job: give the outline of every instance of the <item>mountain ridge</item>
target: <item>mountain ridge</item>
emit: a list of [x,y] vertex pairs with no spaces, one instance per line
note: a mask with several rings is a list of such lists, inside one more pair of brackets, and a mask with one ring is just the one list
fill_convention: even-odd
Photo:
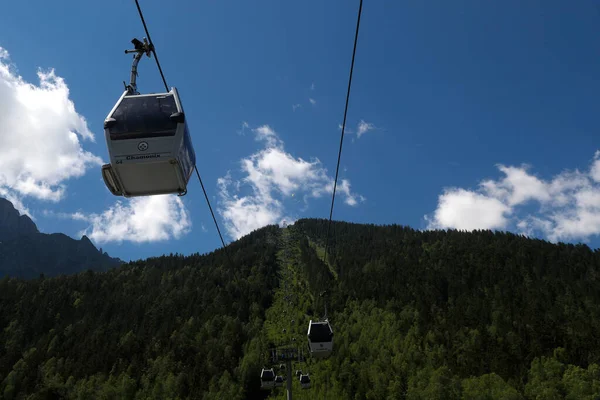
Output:
[[40,232],[34,222],[26,215],[21,215],[9,200],[0,197],[0,277],[7,276],[29,279],[36,278],[42,275],[48,277],[64,274],[71,274],[90,269],[98,271],[105,271],[110,268],[119,266],[123,263],[120,259],[111,257],[97,249],[87,236],[83,236],[78,241],[62,233],[52,233],[48,234]]
[[0,197],[0,241],[13,239],[20,236],[39,233],[36,224],[26,215],[21,215],[11,202],[9,200]]

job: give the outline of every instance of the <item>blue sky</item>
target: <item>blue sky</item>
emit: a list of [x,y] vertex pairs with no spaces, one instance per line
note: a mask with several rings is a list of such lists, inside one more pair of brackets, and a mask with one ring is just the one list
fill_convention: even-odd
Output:
[[[501,229],[556,241],[583,242],[598,248],[600,229],[600,174],[598,122],[600,83],[600,7],[594,1],[452,1],[405,2],[365,0],[358,46],[334,219],[378,224],[397,223],[419,228]],[[179,1],[168,6],[157,0],[140,0],[168,84],[178,88],[185,108],[200,171],[227,242],[267,223],[328,215],[350,62],[358,1]],[[99,164],[108,160],[102,122],[124,89],[122,81],[128,79],[131,57],[123,54],[133,37],[145,36],[134,1],[83,2],[70,0],[54,3],[36,0],[4,3],[0,18],[0,191],[23,212],[29,213],[43,232],[63,232],[78,239],[84,231],[100,248],[126,260],[168,253],[208,252],[221,245],[198,182],[193,177],[186,197],[166,196],[131,200],[112,196],[102,182]],[[154,60],[144,58],[139,67],[138,89],[143,93],[163,90]]]

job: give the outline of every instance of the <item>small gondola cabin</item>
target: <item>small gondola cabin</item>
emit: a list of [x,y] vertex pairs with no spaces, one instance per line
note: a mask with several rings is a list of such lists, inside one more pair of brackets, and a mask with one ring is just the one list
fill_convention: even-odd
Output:
[[302,389],[306,389],[310,388],[311,384],[310,378],[308,374],[304,375],[305,374],[301,375],[299,379],[300,383]]
[[331,326],[327,320],[320,322],[314,322],[310,320],[307,336],[308,336],[309,346],[311,355],[316,358],[326,358],[332,353],[333,347],[333,332]]
[[261,372],[261,389],[265,389],[267,390],[271,389],[275,387],[275,377],[276,377],[275,373],[273,369],[265,369],[263,368]]

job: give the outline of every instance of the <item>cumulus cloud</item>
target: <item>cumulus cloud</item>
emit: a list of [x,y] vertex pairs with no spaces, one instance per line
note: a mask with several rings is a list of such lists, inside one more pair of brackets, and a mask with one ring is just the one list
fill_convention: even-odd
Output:
[[82,231],[79,235],[86,235],[91,239],[98,243],[115,242],[119,243],[126,241],[138,243],[164,241],[173,238],[177,239],[188,233],[191,228],[191,220],[181,199],[173,195],[159,195],[148,197],[140,197],[129,199],[127,205],[120,201],[101,214],[91,214],[87,215],[80,212],[68,215],[72,219],[84,221],[90,224],[88,228]]
[[267,142],[267,146],[272,147],[278,147],[282,146],[282,143],[275,132],[269,125],[264,125],[252,130],[256,133],[255,140],[258,141],[263,141]]
[[506,176],[500,181],[495,181],[489,180],[482,183],[482,187],[487,194],[495,198],[501,199],[505,203],[511,206],[517,205],[525,202],[529,200],[537,200],[541,202],[547,202],[550,198],[550,189],[546,184],[536,177],[528,173],[525,166],[519,168],[500,165],[498,167]]
[[442,194],[439,198],[438,205],[430,225],[430,229],[437,228],[451,228],[463,230],[486,229],[498,229],[506,227],[507,221],[506,214],[510,213],[510,208],[499,200],[485,195],[462,189],[451,189]]
[[530,173],[528,165],[519,167],[499,165],[498,169],[504,175],[500,180],[483,180],[475,190],[457,188],[446,189],[439,197],[437,207],[432,216],[425,216],[429,229],[444,229],[449,228],[469,230],[478,229],[515,229],[528,236],[541,235],[553,242],[560,241],[587,240],[592,236],[600,234],[600,152],[596,151],[588,171],[563,171],[549,180],[544,180]]
[[235,239],[238,239],[254,230],[264,226],[277,223],[282,220],[283,208],[281,202],[271,198],[261,198],[258,196],[245,196],[241,197],[229,195],[229,185],[231,185],[231,179],[229,175],[218,179],[218,184],[223,206],[219,210],[225,221],[225,227],[229,235]]
[[[263,125],[253,129],[256,140],[265,144],[263,149],[241,160],[240,165],[244,177],[238,180],[233,179],[230,173],[218,179],[220,202],[219,211],[225,221],[225,227],[230,236],[236,239],[254,230],[269,224],[280,224],[283,220],[290,221],[295,219],[287,216],[283,201],[292,197],[303,196],[305,200],[331,194],[333,190],[333,178],[329,176],[318,159],[309,161],[295,157],[285,151],[283,142],[269,125]],[[353,206],[366,199],[362,196],[352,193],[349,180],[343,179],[338,184],[336,192],[342,196],[346,204]],[[245,195],[239,194],[242,187],[248,187],[251,194]]]
[[316,100],[312,99],[314,98],[309,98],[309,102],[313,105],[317,104],[316,103]]
[[296,109],[301,107],[301,104],[296,104],[292,105],[292,107],[293,111],[297,110]]
[[80,139],[94,141],[94,136],[88,128],[85,118],[76,112],[73,101],[69,99],[69,90],[63,78],[57,76],[54,70],[38,71],[39,84],[28,83],[16,73],[10,63],[8,51],[0,47],[0,193],[5,197],[11,197],[12,202],[22,206],[20,199],[25,196],[56,202],[65,196],[66,180],[83,176],[88,168],[101,165],[102,159],[83,149]]

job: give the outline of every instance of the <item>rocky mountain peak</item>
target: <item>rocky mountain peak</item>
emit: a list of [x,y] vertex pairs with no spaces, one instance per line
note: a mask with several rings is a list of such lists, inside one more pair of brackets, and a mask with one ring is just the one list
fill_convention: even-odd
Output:
[[0,240],[8,240],[28,235],[35,234],[39,232],[34,222],[26,215],[20,215],[19,211],[15,209],[12,203],[4,198],[0,198]]
[[28,279],[37,278],[42,274],[46,277],[73,274],[90,269],[96,271],[104,271],[122,264],[122,261],[98,250],[86,235],[79,240],[74,239],[62,233],[54,233],[48,234],[39,232],[34,222],[27,216],[19,213],[10,201],[0,198],[0,278],[6,275]]

